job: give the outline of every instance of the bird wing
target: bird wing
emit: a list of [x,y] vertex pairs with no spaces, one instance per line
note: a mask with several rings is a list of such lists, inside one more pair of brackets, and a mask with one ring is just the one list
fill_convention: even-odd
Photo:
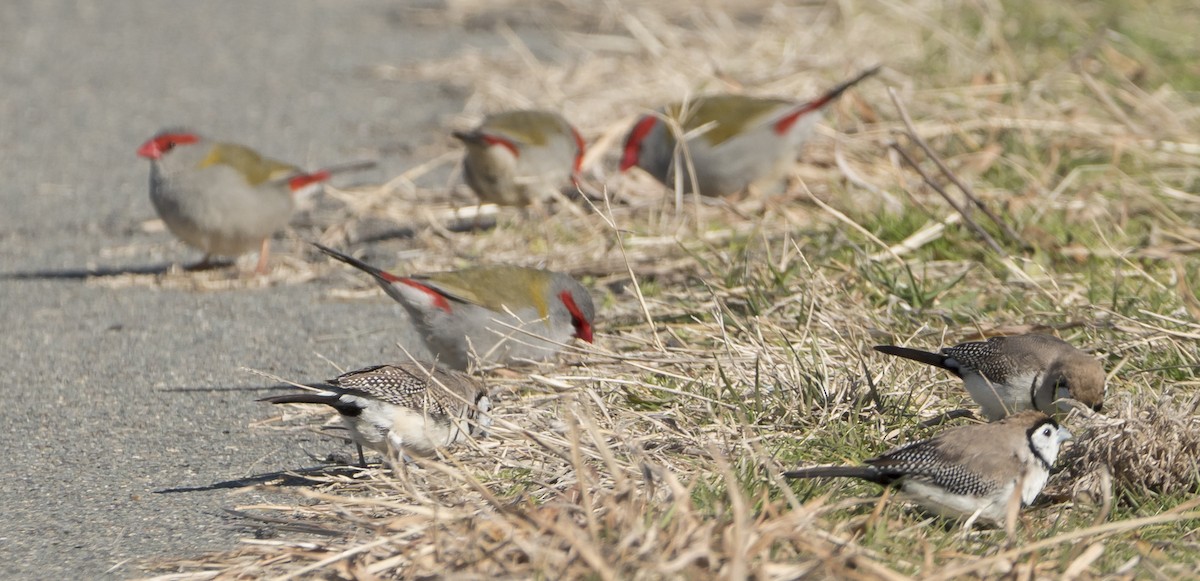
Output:
[[703,138],[710,146],[715,147],[742,133],[744,129],[766,122],[776,113],[783,109],[792,102],[784,99],[750,97],[742,95],[711,95],[697,98],[686,105],[686,111],[682,104],[673,105],[667,112],[673,118],[679,119],[681,126],[685,132],[695,129],[709,123],[716,123],[703,134]]
[[511,266],[488,266],[457,271],[419,275],[411,277],[451,300],[472,304],[497,312],[503,312],[506,308],[515,312],[532,305],[543,318],[549,311],[545,300],[546,289],[550,276],[541,270]]
[[299,168],[276,160],[264,157],[248,147],[230,143],[217,143],[211,149],[209,153],[199,164],[200,168],[216,165],[226,165],[232,167],[242,174],[251,185],[256,186],[266,182],[283,180],[303,173]]
[[526,110],[516,110],[490,116],[479,129],[480,132],[496,134],[516,143],[535,146],[545,145],[551,138],[564,135],[569,131],[567,123],[560,115],[548,111]]
[[447,397],[439,395],[440,390],[432,390],[428,388],[435,379],[424,373],[416,373],[402,366],[380,365],[346,373],[330,381],[330,385],[352,394],[370,397],[395,405],[423,411],[433,416],[447,416]]
[[977,469],[977,459],[954,446],[945,446],[946,440],[940,436],[932,439],[915,442],[892,450],[865,463],[896,477],[905,477],[923,480],[955,494],[974,495],[983,495],[999,487],[1001,483],[993,478],[986,476]]
[[941,353],[957,362],[961,368],[977,371],[990,380],[999,383],[1005,383],[1011,371],[1019,368],[1014,360],[1003,351],[1004,337],[994,337],[986,341],[980,342],[970,342],[943,348]]
[[999,383],[1006,383],[1014,372],[1031,369],[1042,370],[1048,365],[1063,342],[1056,338],[1044,335],[1022,335],[1009,337],[993,337],[983,342],[969,342],[941,349],[943,354],[955,360],[963,367],[977,370],[991,381]]

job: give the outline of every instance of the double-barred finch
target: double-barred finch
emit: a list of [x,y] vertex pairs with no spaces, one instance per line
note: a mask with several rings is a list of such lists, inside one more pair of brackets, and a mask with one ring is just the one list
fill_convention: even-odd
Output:
[[361,464],[366,465],[361,451],[363,446],[387,455],[389,445],[402,453],[412,452],[423,455],[471,436],[479,437],[490,424],[490,401],[483,386],[475,379],[463,373],[430,368],[414,363],[378,365],[346,373],[326,382],[310,385],[314,391],[269,397],[261,400],[275,404],[310,403],[329,405],[335,409],[357,445]]
[[992,523],[1003,523],[1014,494],[1019,494],[1021,506],[1027,506],[1034,501],[1045,485],[1062,443],[1071,438],[1071,433],[1047,415],[1036,411],[1026,411],[992,423],[963,426],[945,431],[933,438],[903,445],[866,461],[860,466],[821,466],[784,473],[789,478],[854,477],[885,486],[896,484],[908,498],[926,509],[944,516],[977,519]]
[[914,360],[948,370],[963,379],[965,388],[989,420],[1000,419],[1009,414],[1032,409],[1050,414],[1070,410],[1060,399],[1073,399],[1096,411],[1102,408],[1105,391],[1106,373],[1098,360],[1060,339],[1047,335],[1028,334],[1006,337],[994,337],[982,342],[969,342],[944,348],[938,353],[894,346],[875,346],[877,351]]
[[476,354],[482,361],[506,364],[524,361],[545,361],[556,355],[564,344],[575,338],[592,343],[595,312],[593,300],[584,287],[568,275],[550,271],[507,265],[484,266],[449,272],[404,276],[394,275],[345,254],[319,244],[313,244],[322,252],[371,275],[388,295],[405,307],[439,364],[454,369],[467,369]]
[[162,130],[143,144],[137,151],[138,155],[151,161],[150,196],[154,208],[171,233],[188,245],[205,252],[204,258],[198,266],[208,265],[212,256],[235,257],[258,248],[260,253],[256,272],[266,273],[270,237],[288,224],[296,207],[296,201],[315,191],[335,173],[372,167],[374,162],[360,162],[311,172],[262,156],[250,148],[236,144],[211,141],[192,131],[184,129]]

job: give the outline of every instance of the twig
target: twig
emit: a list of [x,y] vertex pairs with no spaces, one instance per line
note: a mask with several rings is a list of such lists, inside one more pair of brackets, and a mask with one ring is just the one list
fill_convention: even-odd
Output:
[[931,223],[909,236],[899,243],[891,246],[886,251],[877,253],[870,256],[870,260],[876,262],[891,257],[907,254],[920,248],[929,243],[941,238],[947,225],[956,224],[961,220],[961,214],[948,214],[945,219]]
[[[925,154],[938,167],[939,171],[957,187],[969,201],[977,207],[995,224],[1006,234],[1004,235],[1024,249],[1030,248],[1007,223],[989,209],[966,183],[959,179],[945,164],[916,130],[912,120],[894,88],[888,87],[888,93],[897,110],[906,129],[905,133]],[[937,185],[926,175],[906,153],[900,150],[898,144],[892,144],[894,148],[920,173],[927,183],[937,191],[961,213],[964,211]],[[992,238],[976,225],[972,227],[989,239]],[[970,218],[964,212],[964,217],[970,224]],[[996,244],[994,240],[990,244]]]
[[1009,225],[990,210],[966,183],[960,180],[945,164],[922,137],[916,131],[912,120],[902,102],[893,88],[889,87],[888,92],[899,113],[906,128],[908,137],[936,164],[940,172],[959,188],[962,193],[994,223],[1003,230],[1006,236],[1024,249],[1030,248]]
[[914,159],[895,142],[891,142],[890,147],[898,153],[908,165],[912,167],[923,179],[927,184],[944,198],[962,217],[964,221],[986,244],[1003,257],[1007,259],[1008,255],[992,236],[983,229],[970,217],[969,213],[926,173]]
[[659,351],[666,351],[665,346],[658,333],[657,327],[646,303],[641,287],[625,246],[621,229],[616,222],[612,212],[611,198],[606,188],[604,194],[605,212],[596,207],[590,200],[586,201],[608,226],[612,230],[634,290],[645,319],[649,325],[655,344]]
[[843,213],[828,205],[816,197],[811,191],[803,180],[800,180],[800,184],[804,191],[813,202],[817,205],[840,221],[866,237],[884,250],[879,255],[888,255],[895,259],[903,265],[904,260],[897,254],[884,242],[862,226]]

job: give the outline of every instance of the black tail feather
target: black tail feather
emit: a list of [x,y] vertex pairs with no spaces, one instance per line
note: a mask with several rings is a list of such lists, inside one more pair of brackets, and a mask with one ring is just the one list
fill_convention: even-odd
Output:
[[465,143],[483,143],[483,134],[477,131],[453,131],[451,135],[455,138]]
[[300,392],[262,398],[257,401],[275,404],[292,404],[296,403],[311,404],[323,404],[332,407],[340,413],[344,415],[357,416],[363,409],[359,406],[342,400],[340,394],[336,394],[313,392]]
[[890,481],[879,469],[871,466],[817,466],[786,472],[782,475],[787,478],[799,479],[816,478],[837,478],[844,477],[857,478],[880,484],[885,484]]
[[882,65],[876,65],[864,70],[854,77],[832,88],[816,99],[809,102],[809,107],[814,109],[819,108],[838,98],[847,90],[867,78],[874,75],[881,69]]
[[873,348],[879,352],[912,360],[948,370],[956,374],[959,373],[957,368],[947,365],[947,355],[920,350],[896,346],[886,345],[878,345]]
[[354,267],[371,275],[385,288],[400,278],[381,269],[377,268],[349,255],[325,246],[316,242],[309,242],[315,247],[330,257]]

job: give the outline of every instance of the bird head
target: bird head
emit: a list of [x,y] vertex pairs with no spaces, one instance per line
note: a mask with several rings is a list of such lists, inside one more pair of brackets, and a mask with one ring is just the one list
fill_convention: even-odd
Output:
[[1064,359],[1047,371],[1047,383],[1053,386],[1053,400],[1073,399],[1094,411],[1101,412],[1106,388],[1106,374],[1101,363],[1089,355],[1078,353],[1077,355]]
[[631,129],[624,143],[622,158],[619,168],[622,173],[636,166],[649,173],[661,182],[666,183],[675,152],[676,141],[671,128],[661,112],[642,115]]
[[591,297],[585,292],[581,293],[579,300],[577,300],[577,294],[569,290],[563,290],[559,292],[558,297],[570,315],[574,331],[573,336],[588,343],[593,343],[593,332],[594,307]]
[[1040,412],[1029,411],[1012,416],[1004,421],[1027,423],[1031,425],[1026,431],[1026,436],[1031,450],[1048,468],[1054,464],[1062,444],[1073,437],[1070,431],[1063,427],[1055,420]]
[[137,150],[137,154],[145,159],[157,160],[177,146],[194,144],[200,142],[200,137],[195,133],[185,130],[163,130],[148,140]]

